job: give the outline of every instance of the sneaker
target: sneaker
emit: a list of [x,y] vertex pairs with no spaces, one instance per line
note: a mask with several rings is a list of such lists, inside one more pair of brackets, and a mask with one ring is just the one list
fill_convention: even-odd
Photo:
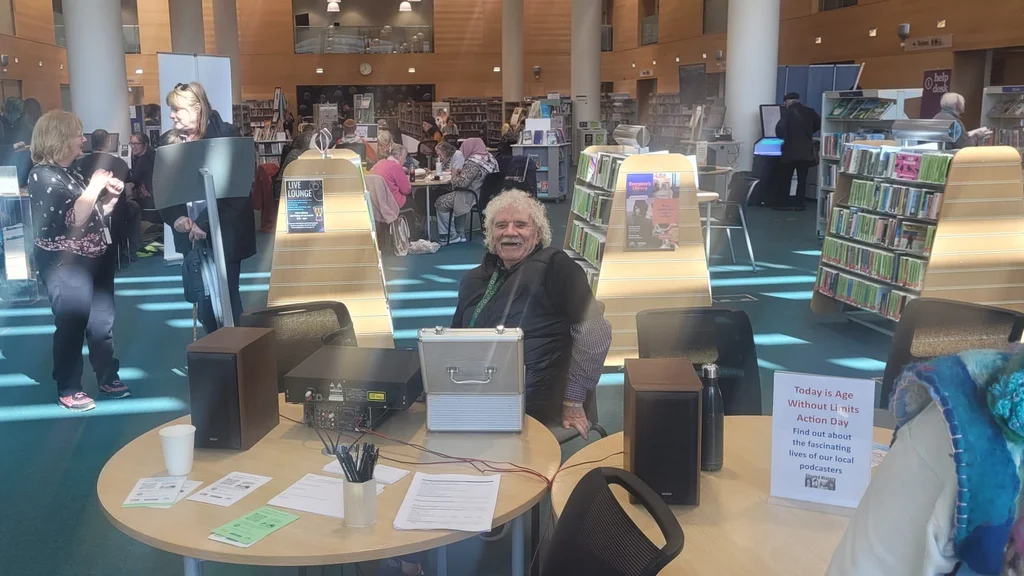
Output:
[[68,396],[63,396],[58,398],[58,404],[74,412],[82,412],[89,411],[95,408],[95,402],[83,392],[79,392]]
[[119,399],[129,397],[131,393],[128,387],[124,385],[118,380],[114,380],[109,384],[100,385],[99,389],[102,394],[110,396],[113,399]]
[[467,242],[466,241],[468,240],[463,236],[457,236],[449,239],[447,243],[448,245]]

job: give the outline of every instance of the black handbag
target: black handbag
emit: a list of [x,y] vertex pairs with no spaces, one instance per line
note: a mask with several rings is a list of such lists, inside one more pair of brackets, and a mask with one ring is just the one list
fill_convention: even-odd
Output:
[[182,280],[185,300],[190,303],[196,304],[203,301],[205,297],[205,293],[201,270],[202,266],[202,257],[200,252],[206,249],[204,245],[200,244],[193,244],[193,248],[184,257],[182,264]]

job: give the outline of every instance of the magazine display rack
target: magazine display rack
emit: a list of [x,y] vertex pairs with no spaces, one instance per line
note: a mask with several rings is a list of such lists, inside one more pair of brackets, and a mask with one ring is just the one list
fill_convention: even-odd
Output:
[[[590,146],[581,153],[564,247],[566,251],[586,271],[597,299],[605,305],[605,316],[611,324],[613,333],[611,348],[606,361],[607,366],[621,366],[626,358],[635,358],[638,354],[636,313],[649,309],[712,306],[710,280],[705,255],[696,195],[695,166],[680,154],[634,154],[631,148],[620,146]],[[679,173],[678,246],[672,251],[627,251],[626,206],[626,182],[629,174]],[[587,172],[592,157],[596,163],[596,171]]]
[[[815,313],[837,312],[849,307],[860,310],[849,317],[881,331],[889,331],[877,322],[880,318],[898,321],[907,300],[918,297],[940,298],[1024,311],[1024,194],[1019,153],[1012,147],[973,147],[950,153],[936,152],[912,153],[886,142],[872,141],[845,145],[832,202],[811,307]],[[886,168],[871,169],[879,163]]]

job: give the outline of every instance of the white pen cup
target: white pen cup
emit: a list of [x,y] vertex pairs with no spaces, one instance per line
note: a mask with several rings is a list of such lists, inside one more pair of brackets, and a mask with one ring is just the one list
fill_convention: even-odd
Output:
[[194,447],[195,427],[191,425],[173,425],[159,429],[159,434],[166,468],[169,476],[186,476],[192,471],[194,454]]
[[354,528],[370,527],[377,522],[377,483],[375,479],[371,479],[365,482],[359,483],[345,481],[343,485],[343,498],[344,520],[346,526]]

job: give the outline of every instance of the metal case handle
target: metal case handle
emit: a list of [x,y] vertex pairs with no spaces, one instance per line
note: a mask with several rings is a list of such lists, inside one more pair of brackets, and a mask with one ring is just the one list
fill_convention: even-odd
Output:
[[449,366],[445,369],[449,374],[451,381],[456,384],[463,385],[478,385],[489,384],[497,370],[497,368],[493,366],[489,366],[484,369],[487,376],[486,380],[457,380],[454,375],[459,372],[459,368],[456,366]]

